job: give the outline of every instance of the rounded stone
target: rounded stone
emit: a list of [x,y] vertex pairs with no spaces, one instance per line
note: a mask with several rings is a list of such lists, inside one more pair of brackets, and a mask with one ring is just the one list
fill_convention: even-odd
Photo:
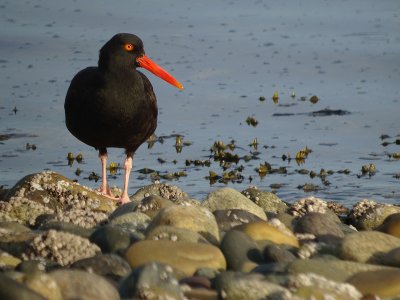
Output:
[[162,225],[167,225],[187,229],[200,234],[213,244],[218,244],[220,240],[219,229],[214,216],[210,211],[203,207],[173,205],[164,208],[160,211],[147,228],[146,232],[150,232],[156,227]]
[[53,229],[53,230],[67,232],[85,238],[89,238],[90,236],[94,231],[94,229],[84,228],[80,226],[70,223],[53,220],[51,220],[51,221],[43,223],[39,228],[40,230],[47,231]]
[[112,225],[129,225],[128,227],[132,230],[138,232],[144,232],[147,227],[150,223],[151,222],[151,218],[147,215],[143,213],[139,212],[129,212],[114,218],[110,221],[111,226]]
[[130,275],[123,279],[119,286],[119,292],[122,298],[149,299],[183,299],[184,296],[173,270],[170,266],[159,263],[148,263],[133,270]]
[[390,235],[381,232],[375,231],[363,231],[361,232],[357,232],[346,235],[342,241],[340,250],[342,259],[355,261],[360,262],[378,263],[379,264],[383,256],[390,251],[396,248],[400,247],[400,239]]
[[382,270],[363,272],[358,273],[351,277],[347,282],[354,286],[364,295],[372,294],[382,298],[400,297],[400,270],[396,269],[394,270]]
[[171,185],[164,183],[158,183],[140,188],[135,194],[130,197],[130,200],[138,203],[145,198],[151,195],[155,195],[175,202],[176,200],[188,198],[188,195],[177,186]]
[[344,236],[343,232],[340,228],[338,224],[329,218],[327,218],[325,214],[319,213],[307,213],[301,217],[298,221],[295,226],[295,233],[307,233],[315,235],[318,242],[333,243],[339,243]]
[[15,257],[8,253],[4,251],[0,250],[0,269],[14,269],[21,261],[19,258]]
[[50,272],[49,275],[59,285],[63,299],[71,299],[90,300],[94,299],[99,300],[119,300],[120,298],[119,294],[115,287],[108,281],[99,275],[81,271],[79,270],[70,270],[64,269]]
[[257,216],[263,220],[267,219],[266,215],[264,211],[261,207],[257,205],[245,196],[239,192],[229,187],[216,190],[208,194],[207,198],[201,204],[208,209],[213,212],[217,210],[222,210],[239,209],[247,211],[252,214]]
[[127,213],[134,212],[135,209],[138,204],[138,202],[128,202],[128,203],[121,205],[114,210],[109,216],[108,219],[111,220],[112,220]]
[[262,219],[256,215],[252,214],[245,210],[239,209],[232,209],[230,210],[217,210],[213,212],[217,222],[218,226],[221,231],[228,231],[236,226],[243,224],[246,224],[251,222],[262,221]]
[[30,300],[45,300],[45,298],[24,285],[12,279],[5,275],[0,273],[0,299],[7,299]]
[[391,235],[396,237],[400,238],[400,213],[396,213],[389,216],[385,219],[383,223],[377,230]]
[[52,277],[45,273],[41,272],[35,272],[24,277],[24,284],[32,290],[44,297],[44,298],[54,300],[63,300],[60,288],[57,283]]
[[147,197],[146,197],[142,200],[140,202],[134,210],[143,213],[147,215],[151,218],[154,218],[157,213],[162,209],[166,207],[170,206],[174,204],[171,200],[166,199],[156,195],[151,195]]
[[235,230],[231,230],[225,234],[221,242],[221,246],[220,247],[226,259],[229,270],[248,272],[258,266],[263,260],[261,252],[256,242],[243,232]]
[[198,233],[184,228],[180,228],[172,226],[165,225],[161,225],[154,228],[146,234],[146,240],[167,240],[177,242],[185,241],[184,242],[200,243],[204,243],[208,244],[210,242]]
[[269,245],[264,248],[263,254],[264,260],[268,263],[272,262],[283,263],[288,263],[293,261],[297,259],[296,258],[294,254],[287,249],[287,247],[280,245]]
[[174,242],[162,240],[160,241],[154,241],[147,240],[137,242],[130,247],[126,252],[125,257],[133,269],[141,265],[152,262],[159,262],[167,264],[177,269],[182,271],[187,275],[191,276],[198,268],[206,267],[218,270],[227,268],[225,258],[219,248],[212,245],[207,244],[183,242]]
[[288,208],[288,206],[275,194],[271,192],[266,191],[262,191],[256,188],[252,187],[242,191],[242,194],[248,198],[252,201],[257,205],[261,207],[265,211],[271,213],[278,213],[285,212]]
[[242,225],[235,227],[235,230],[239,230],[245,233],[254,240],[257,241],[266,240],[271,241],[277,244],[282,244],[289,245],[295,247],[299,247],[299,243],[297,239],[292,232],[288,229],[282,224],[283,228],[279,228],[272,225],[264,221],[260,221]]
[[[391,215],[400,213],[400,207],[388,204],[373,203],[367,202],[360,202],[355,205],[348,218],[350,223],[354,226],[359,230],[374,230],[381,226],[385,219]],[[369,204],[369,206],[366,205]]]

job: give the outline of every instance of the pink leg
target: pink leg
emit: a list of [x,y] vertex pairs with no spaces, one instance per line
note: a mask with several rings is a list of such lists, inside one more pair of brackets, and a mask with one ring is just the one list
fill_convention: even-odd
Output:
[[130,202],[129,196],[128,193],[128,188],[130,173],[132,169],[133,155],[129,153],[128,152],[125,162],[124,166],[125,170],[124,183],[124,189],[122,194],[120,198],[120,201],[122,204]]
[[101,194],[110,198],[114,200],[118,200],[112,194],[110,189],[107,183],[107,172],[106,168],[107,164],[107,160],[108,156],[106,152],[100,152],[99,155],[101,161],[102,167],[102,182],[101,186],[98,190]]

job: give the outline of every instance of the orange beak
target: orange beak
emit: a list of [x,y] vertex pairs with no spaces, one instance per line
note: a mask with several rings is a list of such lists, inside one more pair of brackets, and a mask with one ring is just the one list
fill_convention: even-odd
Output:
[[142,67],[146,69],[162,79],[181,90],[185,89],[184,88],[182,84],[169,74],[169,73],[159,66],[148,57],[144,55],[140,57],[136,59],[136,60],[140,67]]

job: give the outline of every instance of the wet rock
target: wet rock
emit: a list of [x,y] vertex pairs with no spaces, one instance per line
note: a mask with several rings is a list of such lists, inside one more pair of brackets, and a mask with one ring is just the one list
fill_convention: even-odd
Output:
[[44,223],[39,226],[39,230],[45,231],[52,230],[65,232],[73,234],[85,238],[89,238],[92,233],[94,232],[94,228],[84,228],[74,224],[65,222],[62,222],[54,220],[50,220],[50,221]]
[[247,211],[252,214],[257,216],[263,220],[267,220],[265,213],[262,208],[257,205],[250,200],[239,192],[231,188],[222,188],[217,190],[210,193],[207,197],[201,204],[208,209],[213,212],[217,210],[222,210],[239,209]]
[[236,226],[249,223],[263,220],[261,218],[244,210],[240,209],[233,209],[231,210],[217,210],[213,212],[217,222],[218,226],[221,231],[228,231]]
[[372,294],[385,299],[393,297],[400,297],[400,270],[396,269],[397,270],[381,270],[365,272],[361,272],[356,274],[350,278],[347,282],[355,287],[364,295]]
[[243,232],[235,230],[231,230],[225,234],[220,247],[226,259],[228,267],[231,270],[247,272],[251,271],[253,269],[263,262],[263,258],[259,247],[255,241],[251,239],[248,235]]
[[135,211],[138,211],[147,215],[152,219],[160,210],[168,206],[170,206],[174,204],[171,200],[163,198],[160,196],[155,195],[151,195],[147,197],[146,197],[142,200],[140,202],[135,209]]
[[62,266],[66,266],[78,260],[96,255],[96,253],[100,252],[100,248],[93,244],[87,239],[71,234],[64,232],[59,232],[54,230],[50,230],[41,234],[34,238],[22,256],[24,260],[40,259],[42,258],[49,259],[56,262]]
[[62,299],[73,299],[90,300],[94,299],[99,300],[119,300],[120,298],[118,291],[114,288],[112,284],[102,277],[96,274],[93,274],[77,270],[71,270],[66,269],[49,272],[49,276],[54,279],[60,288],[62,295]]
[[132,232],[128,229],[124,228],[120,226],[108,225],[100,227],[90,236],[90,241],[100,247],[101,251],[104,253],[114,253],[123,254],[130,245],[137,241],[141,239],[141,236]]
[[294,234],[282,223],[278,220],[274,218],[274,223],[269,223],[264,221],[256,222],[245,224],[235,227],[235,230],[239,230],[245,233],[255,241],[263,241],[261,240],[271,241],[277,244],[282,244],[289,245],[294,247],[298,247],[299,245],[298,241]]
[[218,244],[220,239],[219,230],[214,215],[207,209],[203,207],[173,205],[165,208],[160,211],[147,228],[147,232],[151,231],[156,227],[162,225],[167,225],[187,229],[200,234],[213,244]]
[[271,192],[258,190],[257,188],[252,187],[242,191],[242,194],[251,200],[257,205],[264,209],[264,211],[268,212],[277,213],[285,212],[288,208],[288,207],[278,196]]
[[83,270],[90,273],[94,273],[101,276],[106,277],[117,282],[124,277],[130,274],[131,268],[127,261],[117,255],[111,254],[99,254],[95,256],[77,261],[70,266],[71,269],[78,269]]
[[384,221],[388,216],[395,214],[400,213],[400,207],[392,205],[386,204],[379,204],[369,200],[364,200],[354,205],[352,210],[348,216],[349,222],[359,230],[374,230],[378,228]]
[[151,218],[147,215],[143,213],[139,212],[131,212],[124,214],[114,218],[110,221],[111,226],[112,225],[119,226],[127,228],[134,232],[139,232],[144,233],[151,221]]
[[165,225],[159,225],[149,231],[146,235],[146,240],[167,240],[177,242],[181,242],[204,243],[208,244],[210,242],[198,233],[192,231],[188,229]]
[[337,222],[335,222],[329,218],[327,218],[325,214],[319,213],[311,213],[311,212],[304,215],[300,218],[296,224],[295,229],[295,233],[309,233],[315,235],[318,242],[333,243],[339,243],[344,236],[344,234],[340,228]]
[[313,299],[317,300],[334,299],[358,300],[363,296],[356,288],[349,284],[345,283],[339,283],[325,278],[312,273],[307,274],[299,274],[295,276],[290,277],[287,286],[292,290],[296,290],[292,293],[302,299]]
[[7,299],[30,300],[45,300],[47,299],[30,289],[24,285],[10,278],[5,275],[0,273],[0,299]]
[[384,221],[381,226],[379,226],[377,230],[391,235],[396,237],[400,238],[400,213],[396,213],[387,217]]
[[360,262],[379,263],[381,259],[385,254],[394,249],[400,247],[400,239],[387,234],[375,231],[367,231],[363,232],[356,232],[345,236],[342,242],[340,250],[342,259],[355,261]]
[[56,300],[63,300],[62,296],[62,292],[56,281],[52,277],[45,273],[41,272],[33,272],[24,277],[23,283],[29,288],[42,296],[47,299]]
[[222,299],[238,300],[247,299],[293,299],[289,290],[277,284],[269,282],[265,277],[259,274],[246,274],[238,272],[230,272],[224,272],[218,275],[215,281],[215,287]]
[[287,247],[280,245],[269,245],[267,246],[266,246],[263,252],[264,261],[268,263],[272,262],[283,263],[288,263],[293,261],[297,259],[296,258],[294,254],[287,249]]
[[119,292],[122,298],[148,299],[184,299],[183,293],[173,272],[173,270],[170,266],[159,263],[149,263],[133,270],[129,276],[122,281],[119,287]]
[[142,188],[138,190],[135,194],[130,197],[130,200],[137,203],[141,201],[145,198],[151,195],[155,195],[175,202],[176,200],[188,198],[188,195],[178,187],[164,183],[156,183]]
[[55,214],[57,220],[73,223],[83,227],[90,228],[107,219],[107,214],[114,210],[116,206],[113,201],[88,188],[80,185],[54,172],[48,171],[29,175],[20,180],[5,196],[6,201],[0,201],[0,212],[6,213],[11,218],[23,224],[34,225],[37,216],[44,214]]
[[143,264],[154,262],[159,262],[167,264],[177,269],[182,271],[187,275],[191,276],[198,269],[202,267],[206,267],[214,269],[226,269],[226,261],[221,251],[217,247],[207,244],[183,242],[159,241],[152,241],[147,240],[143,241],[140,241],[132,245],[126,252],[125,257],[133,269]]

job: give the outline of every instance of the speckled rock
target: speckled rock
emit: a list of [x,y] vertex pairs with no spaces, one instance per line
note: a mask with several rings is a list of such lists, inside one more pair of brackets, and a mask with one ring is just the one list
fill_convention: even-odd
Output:
[[[112,225],[122,225],[122,227],[129,227],[132,231],[139,232],[145,232],[146,228],[147,228],[151,221],[151,218],[147,215],[143,213],[139,212],[130,212],[125,214],[124,214],[114,218],[110,221],[111,226]],[[128,225],[126,226],[123,225]]]
[[333,281],[327,279],[321,276],[311,273],[307,274],[299,274],[295,276],[291,276],[287,284],[290,290],[292,290],[294,295],[299,297],[301,299],[305,299],[324,300],[328,299],[357,300],[361,299],[362,295],[355,287],[349,284],[345,283],[340,283]]
[[58,220],[69,222],[85,227],[92,227],[96,225],[107,218],[107,214],[115,209],[116,205],[113,201],[88,188],[80,185],[54,172],[47,171],[26,176],[22,179],[11,189],[7,193],[5,197],[6,201],[0,201],[0,212],[5,213],[18,222],[25,224],[34,225],[37,216],[44,214],[55,214]]
[[77,269],[82,270],[102,276],[117,282],[124,277],[130,274],[131,268],[127,261],[121,257],[117,255],[111,254],[99,254],[95,256],[77,261],[70,266],[71,269]]
[[326,213],[328,210],[327,203],[326,201],[319,198],[313,197],[315,196],[311,196],[309,197],[303,198],[297,201],[290,206],[289,211],[290,214],[296,217],[300,217],[306,214],[306,213],[313,212]]
[[173,202],[179,199],[184,199],[188,198],[188,195],[178,187],[173,185],[170,185],[166,183],[156,183],[139,189],[135,194],[130,197],[131,201],[139,203],[141,201],[145,198],[151,195],[155,195],[173,201]]
[[294,247],[298,247],[299,245],[298,241],[294,234],[282,223],[275,218],[273,223],[269,223],[264,221],[250,223],[238,226],[233,230],[239,230],[245,233],[254,240],[258,241],[265,240],[271,241],[277,244],[284,244],[289,245]]
[[191,276],[198,268],[205,267],[216,269],[226,269],[226,261],[221,251],[216,246],[200,243],[178,242],[164,241],[166,240],[156,241],[144,240],[146,241],[140,241],[132,245],[126,252],[125,256],[132,268],[151,262],[159,262],[167,264],[177,269],[182,271],[187,275]]
[[349,283],[354,286],[364,295],[373,294],[386,299],[388,298],[393,299],[390,297],[400,297],[400,269],[395,270],[382,270],[365,272],[361,272],[355,275],[348,280],[348,284]]
[[41,272],[35,272],[25,276],[23,281],[25,285],[29,288],[42,296],[47,299],[56,300],[63,300],[62,295],[61,289],[57,283],[52,277],[45,273]]
[[147,228],[147,232],[151,231],[156,227],[162,225],[167,225],[187,229],[200,234],[213,244],[218,244],[220,239],[219,230],[214,215],[207,209],[203,207],[173,205],[164,208],[160,211]]
[[42,231],[47,231],[53,229],[51,230],[61,231],[73,234],[85,238],[89,238],[92,233],[93,233],[95,229],[91,228],[85,228],[71,223],[58,221],[56,220],[48,220],[50,221],[44,223],[40,225],[38,229]]
[[19,258],[15,257],[8,253],[4,251],[0,250],[0,270],[10,269],[14,269],[21,261]]
[[140,201],[135,210],[136,211],[143,213],[147,215],[151,218],[154,218],[157,213],[162,209],[166,207],[170,206],[174,204],[171,200],[160,197],[162,196],[154,195],[149,195],[151,196],[146,197]]
[[208,194],[207,198],[201,204],[208,209],[213,212],[217,210],[221,210],[238,209],[244,210],[257,216],[263,220],[267,219],[266,215],[264,211],[261,207],[257,205],[245,196],[239,192],[231,188],[222,188],[212,192]]
[[257,205],[261,207],[267,212],[278,213],[285,212],[288,208],[288,207],[278,196],[271,192],[266,191],[262,191],[257,188],[253,187],[251,187],[241,192],[241,193],[252,201]]
[[5,275],[0,273],[0,299],[7,299],[30,300],[45,300],[47,299],[30,289],[24,285],[10,278]]
[[345,236],[342,242],[340,250],[342,259],[355,261],[360,262],[379,263],[381,259],[385,254],[394,249],[400,247],[400,239],[390,235],[383,233],[375,231],[365,231],[363,232],[356,232]]
[[230,272],[224,272],[218,275],[215,281],[215,285],[216,289],[219,293],[221,299],[238,300],[249,299],[247,300],[266,299],[294,299],[289,290],[277,284],[269,282],[265,277],[259,274],[246,274],[238,272]]
[[116,288],[104,278],[96,274],[93,274],[77,270],[70,270],[64,269],[50,272],[49,276],[56,281],[61,290],[63,299],[98,300],[119,300],[120,298],[119,294]]
[[120,226],[112,225],[106,225],[100,227],[91,235],[90,240],[93,244],[94,243],[100,247],[103,253],[114,253],[123,254],[130,245],[142,238],[141,236],[127,229]]
[[388,216],[395,214],[400,213],[400,207],[388,204],[382,204],[376,203],[372,201],[367,200],[363,200],[354,205],[352,210],[348,217],[350,223],[354,226],[359,230],[374,230],[378,228],[384,221]]
[[119,292],[122,298],[148,299],[184,299],[183,293],[173,272],[173,270],[170,266],[158,263],[149,263],[133,270],[131,274],[122,281],[119,287]]
[[59,232],[54,230],[50,230],[41,234],[34,238],[22,256],[24,260],[46,258],[54,261],[62,266],[66,266],[80,259],[91,257],[100,252],[100,248],[93,244],[87,239],[65,232]]
[[389,216],[385,219],[381,226],[379,226],[377,230],[391,235],[396,237],[400,238],[400,213],[396,213]]
[[331,219],[326,217],[326,214],[318,213],[308,213],[304,215],[300,218],[296,224],[295,229],[295,233],[308,233],[312,234],[316,236],[317,241],[328,243],[339,243],[344,236],[343,232],[340,228],[337,222],[332,221]]
[[213,212],[217,222],[218,226],[221,231],[228,231],[236,226],[243,224],[246,224],[251,222],[262,221],[261,218],[245,210],[239,209],[231,209],[229,210],[217,210]]
[[251,271],[253,269],[263,262],[261,251],[259,247],[256,242],[243,232],[235,230],[231,230],[225,234],[221,242],[221,246],[220,247],[226,259],[228,267],[231,270],[247,272]]
[[181,242],[204,243],[208,244],[210,242],[198,233],[192,231],[188,229],[165,225],[160,225],[150,230],[146,235],[146,240],[167,240],[177,242]]

